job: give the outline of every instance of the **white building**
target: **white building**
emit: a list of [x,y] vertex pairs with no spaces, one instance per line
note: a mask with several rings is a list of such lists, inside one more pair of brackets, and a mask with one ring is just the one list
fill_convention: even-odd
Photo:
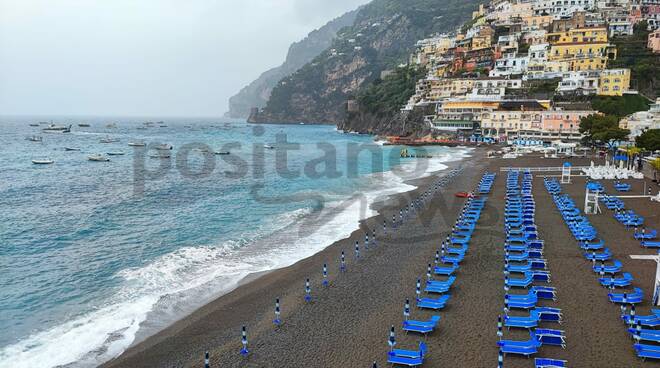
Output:
[[589,95],[596,94],[598,90],[599,77],[599,73],[595,71],[572,71],[568,72],[562,73],[562,79],[557,88],[557,92],[562,95],[566,94]]
[[637,112],[626,117],[619,122],[620,129],[621,128],[630,130],[630,139],[632,140],[643,133],[644,131],[652,129],[660,129],[660,98],[658,98],[653,106],[652,104],[650,110]]
[[504,54],[502,58],[495,60],[495,66],[489,73],[489,77],[501,77],[513,75],[518,75],[523,74],[526,72],[529,61],[529,56],[516,56],[516,52]]

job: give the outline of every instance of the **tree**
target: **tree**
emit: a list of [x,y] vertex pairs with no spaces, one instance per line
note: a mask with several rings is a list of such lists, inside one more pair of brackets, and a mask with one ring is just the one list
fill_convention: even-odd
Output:
[[590,144],[602,145],[612,142],[625,140],[630,132],[628,129],[622,129],[618,126],[618,116],[594,114],[582,118],[580,122],[580,126],[579,130],[584,136],[585,143]]
[[636,138],[636,144],[637,146],[649,151],[655,151],[660,150],[660,129],[652,129],[644,131],[641,135]]

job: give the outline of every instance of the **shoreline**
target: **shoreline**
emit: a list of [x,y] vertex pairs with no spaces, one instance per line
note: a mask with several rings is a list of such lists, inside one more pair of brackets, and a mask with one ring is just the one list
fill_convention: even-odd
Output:
[[[142,360],[140,356],[155,349],[160,345],[169,341],[186,329],[218,309],[216,305],[237,304],[249,304],[254,290],[261,290],[267,285],[272,285],[274,281],[279,281],[286,277],[290,277],[295,269],[308,267],[310,263],[318,262],[329,253],[338,253],[340,248],[346,248],[346,254],[347,264],[351,262],[353,258],[352,248],[345,247],[346,242],[353,244],[356,239],[363,239],[363,228],[371,229],[375,228],[380,235],[382,231],[382,224],[383,218],[387,218],[389,223],[391,219],[393,209],[398,214],[399,203],[404,203],[417,194],[425,190],[435,181],[453,170],[485,155],[484,150],[476,149],[471,151],[469,156],[441,163],[447,168],[442,170],[430,173],[423,177],[406,180],[403,182],[416,188],[409,191],[392,194],[369,204],[375,215],[359,221],[358,229],[354,230],[349,237],[337,240],[315,254],[297,261],[291,265],[284,267],[252,273],[244,277],[229,291],[215,298],[157,332],[131,344],[128,348],[117,357],[102,364],[101,367],[134,366],[141,366],[134,359],[142,361],[145,366],[154,366],[150,359]],[[331,280],[335,265],[336,257],[327,265]],[[176,365],[186,362],[187,358],[182,360],[177,359]],[[262,305],[261,308],[272,309],[271,305]],[[320,276],[320,270],[314,274],[308,276]],[[283,307],[283,316],[287,313]],[[300,275],[301,281],[306,276]]]

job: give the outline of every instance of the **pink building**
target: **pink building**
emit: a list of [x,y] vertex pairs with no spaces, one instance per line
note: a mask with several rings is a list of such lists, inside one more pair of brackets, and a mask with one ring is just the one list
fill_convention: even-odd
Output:
[[555,133],[558,132],[571,134],[575,134],[579,133],[580,118],[597,113],[596,111],[586,110],[576,111],[554,110],[543,111],[541,118],[541,126],[543,131]]
[[660,53],[660,29],[659,29],[649,34],[647,47],[655,53]]

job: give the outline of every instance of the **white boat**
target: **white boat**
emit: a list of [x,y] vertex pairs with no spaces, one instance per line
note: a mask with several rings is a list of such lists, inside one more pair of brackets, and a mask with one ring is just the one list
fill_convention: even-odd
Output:
[[111,152],[106,152],[107,155],[112,156],[118,156],[126,154],[122,151],[113,151]]
[[172,145],[166,144],[161,144],[154,146],[155,149],[160,150],[171,150],[173,149]]
[[102,162],[106,162],[111,160],[101,154],[92,154],[94,155],[89,155],[88,158],[89,161]]
[[269,149],[273,149],[276,147],[269,145],[266,144],[265,143],[264,148]]
[[146,146],[146,143],[142,142],[130,142],[129,141],[128,146],[138,147],[142,147]]
[[108,137],[106,138],[102,138],[100,141],[100,143],[112,143],[119,142],[119,139],[117,138],[112,138]]
[[33,159],[32,162],[34,164],[42,165],[53,164],[54,162],[53,160],[47,159]]
[[70,133],[71,131],[71,125],[67,126],[57,125],[53,124],[49,124],[49,125],[41,130],[45,133]]
[[34,142],[42,142],[42,137],[38,136],[30,136],[32,137],[27,137],[26,140]]
[[169,158],[171,157],[169,153],[163,153],[161,154],[153,154],[148,157],[153,158],[164,159]]

